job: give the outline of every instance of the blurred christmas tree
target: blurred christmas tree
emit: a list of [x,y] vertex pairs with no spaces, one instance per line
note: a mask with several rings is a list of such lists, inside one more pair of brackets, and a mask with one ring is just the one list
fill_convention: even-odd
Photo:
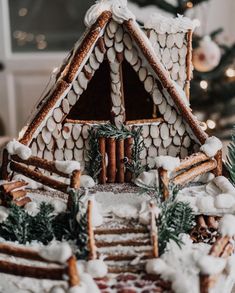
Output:
[[[235,124],[235,44],[228,46],[224,44],[218,43],[217,38],[224,29],[220,28],[207,35],[200,36],[194,33],[193,46],[193,60],[194,68],[193,79],[191,82],[191,105],[198,117],[200,121],[203,121],[202,125],[207,132],[215,134],[224,139],[230,139],[232,125]],[[132,0],[141,7],[144,7],[149,5],[153,5],[165,12],[169,13],[174,16],[178,14],[184,15],[190,10],[202,4],[202,2],[209,2],[212,0]]]

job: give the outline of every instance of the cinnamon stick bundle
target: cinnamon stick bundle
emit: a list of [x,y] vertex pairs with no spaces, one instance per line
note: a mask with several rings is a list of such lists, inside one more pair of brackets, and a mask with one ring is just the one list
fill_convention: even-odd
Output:
[[101,159],[101,170],[99,176],[99,181],[101,184],[105,184],[107,179],[106,168],[106,139],[103,137],[99,137],[99,150],[101,154],[102,158]]
[[116,178],[116,142],[115,138],[107,138],[106,141],[107,151],[108,159],[107,176],[108,177],[107,180],[109,183],[114,183]]
[[14,200],[13,203],[20,207],[22,207],[26,205],[27,203],[31,202],[31,199],[29,197],[25,197],[19,200]]
[[12,181],[14,182],[9,182],[4,184],[0,186],[1,191],[5,194],[7,194],[16,189],[18,189],[24,187],[28,185],[29,184],[23,181]]
[[[132,155],[132,151],[133,139],[132,137],[129,137],[125,139],[124,146],[124,154],[125,156],[128,160],[128,162],[131,162]],[[125,181],[127,182],[131,182],[132,178],[132,174],[131,171],[130,171],[126,169],[125,176]]]
[[118,141],[117,139],[116,146],[117,150],[116,151],[117,159],[116,157],[117,165],[117,182],[120,183],[124,183],[125,179],[124,164],[124,155],[125,157],[124,150],[124,141],[123,139],[119,139]]
[[180,171],[184,169],[186,169],[199,163],[209,160],[209,157],[205,154],[201,152],[197,152],[199,153],[195,153],[190,156],[185,158],[186,159],[181,160],[181,162],[179,166],[173,171],[177,172]]

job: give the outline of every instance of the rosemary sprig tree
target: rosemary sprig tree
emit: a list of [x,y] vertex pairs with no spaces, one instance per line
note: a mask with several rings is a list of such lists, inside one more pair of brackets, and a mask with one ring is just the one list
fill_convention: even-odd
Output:
[[228,153],[226,166],[228,171],[230,175],[231,180],[234,186],[235,184],[235,125],[233,128],[232,138],[231,136],[232,141],[228,147]]
[[168,242],[171,240],[175,241],[180,247],[182,243],[179,237],[180,233],[188,233],[192,229],[195,224],[195,217],[192,209],[189,204],[189,203],[177,201],[176,198],[176,192],[173,192],[169,199],[165,201],[160,204],[161,212],[160,216],[158,220],[159,242],[159,250],[161,255],[164,251]]

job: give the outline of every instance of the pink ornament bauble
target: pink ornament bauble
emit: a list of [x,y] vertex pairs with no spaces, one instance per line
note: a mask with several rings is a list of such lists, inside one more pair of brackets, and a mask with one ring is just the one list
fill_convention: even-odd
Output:
[[207,72],[212,70],[220,63],[221,57],[221,52],[219,47],[209,36],[205,36],[200,43],[198,48],[196,48],[193,52],[193,62],[194,68],[198,71],[203,72]]

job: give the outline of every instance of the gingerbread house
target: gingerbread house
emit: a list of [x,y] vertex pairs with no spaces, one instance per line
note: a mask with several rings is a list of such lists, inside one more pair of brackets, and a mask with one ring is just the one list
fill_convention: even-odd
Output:
[[[80,163],[82,172],[89,173],[87,169],[89,162],[95,160],[97,154],[100,155],[100,167],[96,167],[101,183],[130,181],[124,159],[131,161],[134,148],[138,142],[134,141],[133,132],[139,130],[142,146],[138,154],[139,163],[144,167],[155,168],[155,157],[160,156],[169,156],[183,159],[197,152],[200,146],[206,142],[207,135],[202,129],[199,122],[193,114],[189,104],[189,84],[191,73],[191,38],[194,24],[185,18],[172,19],[165,23],[162,18],[152,19],[142,29],[136,21],[135,17],[127,7],[125,1],[99,1],[89,9],[85,17],[85,23],[88,29],[83,36],[77,43],[59,70],[54,84],[36,107],[29,122],[21,132],[19,142],[31,148],[33,158],[49,161],[76,161]],[[206,172],[217,168],[217,174],[221,174],[221,154],[216,152],[213,156],[217,155],[217,162],[204,155],[190,157],[188,163],[183,162],[182,170],[196,164],[203,162],[206,168],[199,168],[196,175],[200,174],[202,169]],[[118,134],[101,132],[97,141],[99,152],[95,153],[93,158],[89,153],[91,148],[91,132],[101,125],[114,125]],[[21,172],[18,168],[11,164],[11,171]],[[5,153],[5,167],[9,161],[8,153]]]

